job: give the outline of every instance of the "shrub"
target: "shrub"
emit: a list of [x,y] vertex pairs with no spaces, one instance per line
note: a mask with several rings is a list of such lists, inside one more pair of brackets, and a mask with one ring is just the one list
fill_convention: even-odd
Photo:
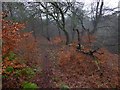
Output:
[[32,68],[28,67],[26,68],[21,69],[23,70],[16,70],[14,76],[17,77],[21,76],[25,76],[29,78],[33,77],[35,74],[34,70]]
[[5,20],[2,20],[2,54],[5,55],[9,53],[11,51],[13,51],[16,46],[17,43],[21,40],[23,36],[19,31],[24,28],[25,28],[25,25],[23,23],[19,23]]
[[22,85],[23,90],[24,89],[27,89],[34,90],[38,88],[37,84],[29,82],[24,82]]
[[15,77],[19,77],[21,74],[21,70],[16,70],[14,75]]
[[8,57],[10,61],[15,60],[16,56],[16,54],[15,53],[11,51],[12,52],[10,52]]
[[69,86],[64,84],[63,83],[60,87],[61,90],[69,90]]
[[6,75],[2,75],[2,79],[8,78],[8,76]]
[[6,72],[10,72],[10,73],[14,71],[14,68],[10,66],[9,65],[6,69]]
[[33,69],[28,67],[23,69],[19,72],[23,75],[28,76],[28,78],[30,78],[35,75],[35,73]]

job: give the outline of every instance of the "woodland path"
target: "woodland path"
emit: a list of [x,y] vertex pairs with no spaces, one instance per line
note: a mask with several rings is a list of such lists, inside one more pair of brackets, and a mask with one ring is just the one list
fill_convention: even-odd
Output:
[[41,72],[41,74],[38,73],[36,77],[35,75],[34,82],[35,82],[39,85],[40,85],[41,88],[49,88],[54,87],[53,81],[52,81],[54,77],[54,73],[53,70],[55,71],[57,65],[54,64],[56,64],[56,60],[57,60],[55,56],[56,56],[56,51],[58,50],[58,46],[56,45],[52,45],[49,41],[44,38],[41,38],[38,44],[38,45],[39,52],[38,50],[39,60],[41,60],[40,63],[37,63],[40,65],[41,71],[38,70],[38,72]]

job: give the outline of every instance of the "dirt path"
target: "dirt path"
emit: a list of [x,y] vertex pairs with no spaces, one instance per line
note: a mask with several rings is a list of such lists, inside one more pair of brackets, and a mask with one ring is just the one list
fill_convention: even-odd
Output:
[[45,88],[50,88],[54,86],[53,83],[53,81],[52,81],[54,77],[53,72],[55,64],[55,55],[56,53],[55,52],[57,48],[55,48],[55,46],[50,44],[49,41],[45,40],[45,38],[42,39],[41,38],[38,44],[40,44],[38,46],[39,52],[38,53],[40,58],[38,59],[42,60],[40,62],[42,63],[38,63],[42,71],[41,70],[41,74],[37,74],[34,79],[34,83],[35,81],[40,87]]
[[52,73],[52,69],[51,68],[52,62],[50,61],[49,52],[47,52],[47,47],[45,47],[43,53],[43,57],[42,64],[43,62],[42,71],[43,75],[44,73],[43,80],[43,84],[44,86],[42,87],[51,87],[52,86],[51,83],[52,85],[51,80],[52,76],[51,78]]

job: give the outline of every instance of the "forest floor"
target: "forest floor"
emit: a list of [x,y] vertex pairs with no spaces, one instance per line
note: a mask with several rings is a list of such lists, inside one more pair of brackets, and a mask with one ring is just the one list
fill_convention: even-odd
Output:
[[[77,52],[73,46],[67,46],[61,43],[60,44],[56,44],[52,42],[50,42],[44,38],[41,38],[43,37],[37,39],[37,51],[35,52],[36,56],[35,60],[32,61],[37,61],[36,65],[35,66],[30,59],[29,62],[31,63],[30,67],[34,66],[37,72],[36,72],[35,76],[28,80],[30,81],[37,84],[39,88],[65,88],[63,87],[70,88],[114,88],[119,87],[119,83],[118,61],[118,55],[109,53],[108,54],[107,50],[104,56],[106,56],[104,60],[99,62],[99,68],[101,69],[98,69],[98,63],[95,62],[91,56],[83,54],[84,53],[78,52]],[[3,79],[3,86],[5,86],[9,83],[5,81],[7,80],[6,79]],[[12,80],[10,79],[9,81],[11,82]]]
[[[110,55],[112,58],[112,59],[109,57],[110,60],[106,60],[104,63],[100,64],[100,72],[97,67],[97,66],[92,58],[93,57],[87,56],[87,59],[83,61],[84,60],[76,61],[74,60],[75,58],[70,57],[71,60],[64,64],[66,65],[62,65],[58,64],[60,63],[58,59],[58,54],[63,46],[62,45],[51,43],[46,40],[42,39],[44,41],[38,41],[40,42],[38,46],[39,46],[39,53],[41,56],[42,60],[42,64],[40,63],[42,66],[42,75],[37,74],[37,76],[32,80],[40,86],[38,87],[47,88],[57,88],[61,87],[65,85],[71,88],[98,88],[102,87],[105,88],[109,87],[114,88],[118,86],[118,59],[117,55],[110,54]],[[64,46],[65,47],[61,50],[69,51],[70,48],[72,48],[68,46]],[[64,56],[61,55],[62,58],[63,56],[64,58],[66,53],[64,53]],[[71,53],[74,54],[74,53],[75,52]],[[69,58],[69,57],[67,58],[68,60]],[[79,53],[78,51],[77,53]],[[115,57],[112,57],[113,56]]]

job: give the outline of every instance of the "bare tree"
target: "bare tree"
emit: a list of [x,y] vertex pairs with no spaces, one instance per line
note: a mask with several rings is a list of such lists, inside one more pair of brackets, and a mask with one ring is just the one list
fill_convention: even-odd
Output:
[[[65,15],[68,10],[70,6],[69,7],[69,3],[66,4],[64,1],[64,3],[56,2],[51,2],[48,4],[52,4],[51,5],[49,8],[50,8],[47,13],[48,13],[48,15],[52,17],[53,19],[54,20],[55,20],[59,28],[64,32],[66,39],[66,45],[69,44],[70,39],[69,41],[69,35],[67,31],[65,25],[66,27],[65,19]],[[43,12],[48,8],[46,8],[43,3],[41,3],[39,4],[43,7],[44,11],[42,12],[45,13],[47,12]],[[62,8],[63,7],[65,8]]]
[[97,31],[98,22],[99,23],[102,16],[102,14],[104,2],[103,0],[98,0],[97,3],[95,10],[95,12],[93,7],[92,10],[93,18],[92,16],[93,29],[90,33],[93,34]]

